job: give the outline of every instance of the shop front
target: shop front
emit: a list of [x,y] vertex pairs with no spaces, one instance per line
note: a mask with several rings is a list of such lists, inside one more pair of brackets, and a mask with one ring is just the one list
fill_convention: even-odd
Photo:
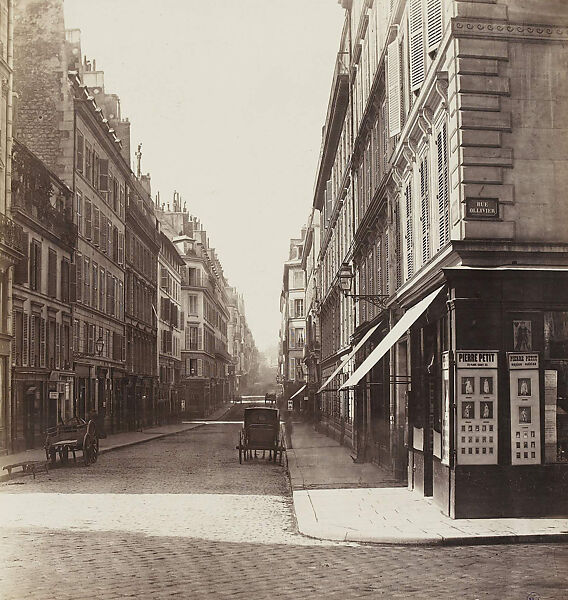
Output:
[[568,271],[554,268],[475,268],[455,267],[444,270],[448,291],[429,310],[427,316],[417,321],[410,332],[411,380],[408,408],[409,486],[433,498],[444,512],[454,518],[564,516],[568,514],[565,498],[568,490]]

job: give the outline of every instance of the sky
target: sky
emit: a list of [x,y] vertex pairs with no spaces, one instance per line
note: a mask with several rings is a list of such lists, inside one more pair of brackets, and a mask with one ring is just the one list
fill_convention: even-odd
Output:
[[280,320],[279,305],[284,261],[288,258],[289,240],[298,236],[309,215],[325,117],[344,15],[337,0],[134,0],[65,0],[65,27],[81,29],[82,52],[105,72],[105,91],[120,96],[123,116],[131,121],[131,148],[142,142],[142,172],[151,174],[153,196],[159,191],[162,202],[169,202],[177,190],[191,213],[200,218],[223,265],[226,278],[244,295],[247,320],[260,351],[277,345]]

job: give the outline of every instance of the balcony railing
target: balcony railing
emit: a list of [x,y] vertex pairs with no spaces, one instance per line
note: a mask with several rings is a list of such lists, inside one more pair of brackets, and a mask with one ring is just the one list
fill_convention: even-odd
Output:
[[23,230],[21,226],[16,223],[4,214],[0,214],[0,243],[5,246],[18,253],[23,255],[24,249],[23,247],[24,243]]

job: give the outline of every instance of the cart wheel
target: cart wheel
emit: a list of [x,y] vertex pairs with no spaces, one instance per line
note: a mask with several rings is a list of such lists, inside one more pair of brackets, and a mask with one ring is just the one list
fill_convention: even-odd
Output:
[[97,437],[94,437],[93,440],[91,456],[91,463],[96,463],[98,458],[99,450],[99,441]]
[[52,448],[48,449],[50,450],[46,449],[47,460],[53,465],[55,465],[56,464],[57,454],[56,450]]
[[93,450],[92,449],[93,443],[93,439],[89,433],[86,433],[83,440],[82,451],[83,449],[83,459],[85,466],[90,466],[88,465],[92,462],[91,458]]

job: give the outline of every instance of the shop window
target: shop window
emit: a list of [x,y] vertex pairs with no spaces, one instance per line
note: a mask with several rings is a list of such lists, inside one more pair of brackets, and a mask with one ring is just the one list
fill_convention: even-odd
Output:
[[544,313],[544,398],[545,420],[544,428],[545,446],[545,462],[568,462],[568,312],[555,311]]

